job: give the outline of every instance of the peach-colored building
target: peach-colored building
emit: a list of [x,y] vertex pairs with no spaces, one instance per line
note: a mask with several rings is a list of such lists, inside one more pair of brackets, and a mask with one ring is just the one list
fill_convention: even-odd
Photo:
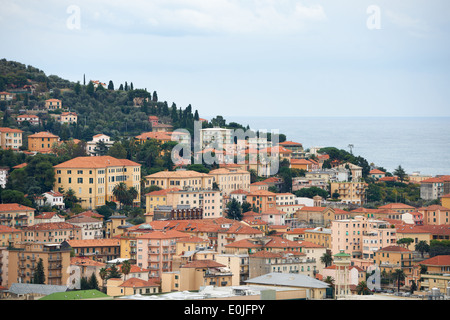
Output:
[[333,255],[338,253],[342,250],[346,253],[357,259],[361,258],[366,259],[373,259],[374,252],[385,246],[394,245],[396,242],[396,228],[391,228],[391,224],[385,221],[369,219],[361,216],[357,216],[352,219],[336,220],[331,223],[331,252]]
[[423,214],[423,224],[426,225],[450,225],[450,208],[438,205],[433,205],[426,207],[418,208],[417,211]]
[[176,252],[176,240],[188,237],[190,235],[174,230],[168,230],[166,231],[155,231],[147,233],[137,237],[137,255],[136,264],[140,267],[151,270],[149,272],[151,278],[160,278],[163,272],[168,272],[172,271],[172,265],[173,257]]
[[19,228],[25,226],[30,226],[34,225],[35,221],[34,215],[35,209],[30,207],[25,206],[17,203],[9,203],[5,204],[0,204],[0,224],[11,227]]
[[58,244],[53,244],[38,242],[23,242],[21,243],[16,243],[13,248],[8,248],[8,274],[7,278],[9,287],[12,283],[22,282],[20,283],[32,283],[33,277],[33,271],[40,259],[42,259],[45,277],[45,284],[50,285],[66,285],[68,279],[70,275],[67,271],[70,265],[70,250]]
[[61,243],[64,241],[73,240],[79,240],[82,238],[81,227],[76,226],[65,222],[55,222],[53,223],[41,223],[26,227],[23,228],[24,233],[23,237],[24,241],[33,242],[57,243]]
[[257,191],[250,192],[247,196],[247,202],[251,204],[249,205],[255,206],[258,211],[258,212],[262,212],[276,208],[276,195],[278,194],[269,191],[263,190],[255,190]]
[[15,129],[6,127],[0,127],[0,148],[5,149],[9,149],[18,150],[22,145],[22,137],[23,131],[19,129]]
[[48,110],[57,110],[62,108],[62,101],[58,99],[49,99],[45,101],[45,108]]
[[[354,288],[362,281],[366,281],[366,271],[359,267],[355,266],[350,266],[344,270],[348,271],[345,276],[351,289]],[[332,265],[323,269],[322,273],[323,279],[329,276],[335,280],[335,285],[343,285],[344,283],[338,281],[344,279],[344,277],[338,277],[337,272],[337,265]]]
[[111,278],[107,280],[107,295],[115,297],[118,296],[123,296],[139,294],[155,294],[160,292],[159,287],[161,286],[153,280],[147,280],[136,278],[130,278],[125,281],[119,278]]
[[74,112],[62,112],[59,119],[60,123],[69,123],[67,124],[77,123],[78,117],[78,115]]
[[162,292],[179,291],[189,291],[198,290],[203,286],[208,286],[223,287],[232,285],[232,273],[224,265],[212,260],[196,260],[182,266],[178,272],[170,273],[163,273],[162,280]]

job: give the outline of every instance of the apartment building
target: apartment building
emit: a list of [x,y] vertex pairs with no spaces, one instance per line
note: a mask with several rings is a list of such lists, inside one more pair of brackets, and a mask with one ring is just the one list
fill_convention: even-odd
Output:
[[346,254],[350,254],[355,259],[372,259],[376,251],[385,246],[395,245],[397,236],[395,228],[391,228],[391,224],[385,221],[370,219],[361,216],[357,216],[352,219],[336,220],[332,221],[331,228],[331,253],[336,254],[343,250]]
[[176,244],[177,240],[189,237],[189,235],[175,230],[168,230],[166,231],[155,231],[144,234],[137,237],[137,256],[136,263],[140,268],[150,269],[149,274],[151,278],[160,278],[163,273],[172,271],[172,267],[173,257],[176,253]]
[[27,122],[31,125],[39,125],[40,121],[39,117],[36,115],[29,114],[26,114],[22,115],[18,115],[16,118],[16,122],[20,124],[21,124],[26,121]]
[[122,182],[126,184],[127,188],[133,187],[138,191],[138,195],[133,204],[140,204],[140,189],[141,165],[135,162],[125,159],[118,159],[108,156],[104,156],[92,157],[88,156],[86,157],[78,157],[54,166],[55,174],[55,180],[54,190],[62,190],[66,191],[72,189],[75,193],[77,198],[80,199],[82,208],[87,209],[93,209],[105,205],[106,201],[118,201],[113,194],[114,187]]
[[330,185],[331,194],[338,193],[339,197],[342,202],[350,204],[363,205],[366,201],[366,189],[368,188],[368,184],[361,182],[332,182]]
[[181,207],[192,209],[198,208],[202,210],[202,217],[208,219],[222,217],[224,208],[222,195],[221,191],[209,189],[193,190],[195,189],[187,188],[181,190],[177,188],[170,188],[156,191],[146,194],[146,214],[151,216],[157,208],[168,206],[174,209]]
[[74,239],[77,240],[81,240],[82,236],[80,227],[64,222],[55,222],[51,223],[41,223],[35,224],[31,226],[23,227],[23,241],[31,242],[54,243],[60,244],[65,241]]
[[51,152],[52,149],[54,145],[58,143],[60,140],[59,136],[53,134],[49,132],[39,132],[28,136],[28,150],[34,152],[47,153]]
[[375,251],[373,259],[375,264],[379,267],[381,272],[392,273],[397,269],[403,270],[406,276],[405,285],[410,285],[409,281],[412,280],[414,263],[413,265],[413,252],[403,247],[398,246],[394,245],[389,245],[378,249],[380,250]]
[[328,249],[331,249],[331,229],[328,228],[318,227],[317,228],[304,230],[304,239],[305,241],[313,243],[319,245]]
[[120,257],[120,243],[119,239],[115,238],[116,239],[99,239],[77,240],[73,240],[65,241],[64,244],[73,249],[75,256],[88,257],[94,260],[106,263],[107,262],[116,259]]
[[423,224],[426,225],[450,225],[450,208],[447,208],[443,206],[437,205],[430,205],[432,206],[418,208],[417,211],[423,214]]
[[250,172],[248,171],[235,168],[218,168],[220,169],[211,170],[208,174],[213,177],[213,182],[216,182],[219,188],[224,195],[229,195],[234,191],[239,190],[250,191]]
[[276,208],[276,198],[277,194],[269,191],[263,190],[255,190],[257,191],[250,192],[247,196],[247,202],[251,204],[249,205],[255,206],[258,211],[258,212],[262,212]]
[[434,200],[438,199],[444,195],[444,179],[443,179],[439,177],[433,177],[421,181],[420,184],[420,198],[424,199],[425,200]]
[[145,183],[145,187],[149,187],[155,185],[163,189],[173,188],[177,188],[181,189],[186,188],[190,188],[194,190],[207,189],[212,189],[213,183],[213,177],[207,174],[194,171],[190,170],[179,170],[175,171],[163,171],[150,175],[144,177]]
[[23,131],[19,129],[15,129],[6,127],[0,127],[0,148],[4,149],[8,149],[19,150],[19,149],[22,145],[22,137]]
[[59,118],[59,122],[63,124],[66,123],[68,124],[77,123],[78,117],[78,115],[74,112],[62,112]]
[[76,226],[81,228],[81,240],[96,239],[103,239],[103,222],[97,219],[89,217],[75,217],[65,221],[68,223]]
[[8,248],[8,280],[7,287],[14,283],[32,283],[35,268],[38,262],[42,259],[43,266],[45,277],[45,284],[50,285],[66,285],[69,275],[67,271],[70,265],[70,250],[59,244],[54,244],[38,242],[24,242],[20,243],[16,243],[13,248]]
[[20,228],[26,226],[30,226],[34,225],[35,221],[34,216],[35,209],[30,207],[15,203],[8,203],[6,204],[0,204],[0,224],[11,227]]

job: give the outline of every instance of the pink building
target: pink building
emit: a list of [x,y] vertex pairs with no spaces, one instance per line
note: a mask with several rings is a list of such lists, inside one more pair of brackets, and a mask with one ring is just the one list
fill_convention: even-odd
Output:
[[172,265],[173,257],[176,253],[176,243],[178,239],[187,238],[191,235],[174,230],[168,230],[166,231],[154,231],[137,237],[137,256],[136,265],[142,268],[149,269],[149,275],[153,278],[160,278],[163,272],[168,272],[172,271]]
[[277,209],[268,209],[268,210],[261,212],[261,220],[265,222],[270,225],[285,225],[285,220],[287,213]]
[[391,223],[381,220],[369,219],[362,216],[357,216],[352,219],[336,220],[332,221],[331,230],[331,250],[333,255],[339,253],[341,249],[346,253],[351,255],[353,259],[367,259],[372,260],[374,256],[374,252],[383,247],[395,244],[396,242],[396,229],[391,227]]

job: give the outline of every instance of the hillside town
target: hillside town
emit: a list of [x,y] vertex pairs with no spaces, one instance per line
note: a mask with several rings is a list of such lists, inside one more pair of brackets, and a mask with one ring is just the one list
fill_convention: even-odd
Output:
[[[73,294],[86,299],[241,299],[252,294],[261,300],[304,300],[389,299],[444,300],[450,298],[450,175],[425,176],[417,172],[407,173],[399,166],[392,174],[383,168],[336,148],[313,146],[304,149],[301,141],[291,141],[281,135],[246,137],[242,141],[234,139],[235,128],[215,119],[193,118],[202,126],[199,131],[200,150],[181,155],[173,152],[179,140],[192,141],[192,137],[178,127],[174,117],[183,114],[176,109],[172,118],[157,112],[157,100],[135,96],[128,107],[141,110],[148,107],[144,125],[148,130],[126,137],[129,144],[125,150],[124,137],[111,136],[95,128],[88,139],[78,139],[63,133],[85,121],[76,108],[66,106],[64,95],[53,99],[53,93],[31,82],[21,87],[7,87],[0,94],[4,126],[0,128],[0,146],[2,150],[0,222],[0,300],[43,299],[73,299]],[[100,81],[90,81],[81,90],[91,85],[97,90],[113,90]],[[276,171],[262,159],[261,154],[269,154],[277,163]],[[214,159],[212,163],[194,161],[200,157]],[[24,96],[28,101],[37,100],[33,107],[24,103]],[[42,130],[49,123],[58,130]],[[140,148],[137,157],[130,151]]]

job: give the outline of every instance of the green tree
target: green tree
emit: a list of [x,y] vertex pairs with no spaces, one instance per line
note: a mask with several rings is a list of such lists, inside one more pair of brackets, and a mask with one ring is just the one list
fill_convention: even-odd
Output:
[[331,265],[333,260],[332,257],[331,253],[327,252],[323,254],[320,258],[321,264],[322,262],[325,266],[325,268]]
[[127,188],[126,184],[123,182],[121,182],[115,186],[112,193],[119,203],[122,205],[127,203],[129,195],[128,196]]
[[405,171],[401,166],[400,164],[394,171],[393,174],[398,177],[401,182],[405,181],[405,179],[407,176],[406,172]]
[[410,238],[402,238],[398,240],[397,239],[397,244],[402,245],[403,245],[407,248],[409,248],[409,245],[414,242],[414,239]]
[[99,275],[102,280],[102,291],[105,291],[105,279],[107,278],[108,274],[108,270],[105,268],[101,268],[99,271]]
[[121,278],[122,275],[120,271],[114,263],[108,270],[108,276],[107,274],[106,280],[113,278]]
[[34,270],[33,277],[33,284],[45,284],[45,276],[43,262],[42,258],[39,258],[39,261],[38,261]]
[[94,150],[95,154],[99,156],[103,156],[107,154],[108,152],[108,148],[104,141],[101,140],[97,142],[95,147]]
[[80,280],[80,290],[87,290],[91,289],[89,287],[89,282],[87,278],[88,277],[81,277]]
[[398,291],[397,292],[401,291],[400,290],[401,282],[405,280],[406,276],[403,270],[401,269],[397,269],[393,272],[392,277],[393,275],[393,279],[395,279],[397,283],[397,287]]
[[109,149],[107,153],[110,156],[119,159],[126,159],[127,157],[127,151],[121,142],[115,142]]
[[110,80],[108,86],[108,90],[114,90],[114,85],[112,80]]
[[361,281],[357,286],[356,290],[358,295],[370,295],[371,293],[371,292],[367,285],[366,281]]
[[424,258],[424,253],[430,251],[430,247],[427,242],[422,240],[423,241],[419,241],[415,246],[415,250],[421,253],[422,258]]
[[91,96],[93,96],[95,91],[95,88],[93,83],[91,82],[93,81],[89,81],[88,85],[86,87],[86,93]]
[[124,280],[126,280],[126,276],[130,273],[131,269],[131,265],[129,261],[130,260],[126,260],[122,263],[121,270],[121,271],[124,275]]
[[81,86],[79,80],[74,86],[74,92],[77,94],[75,95],[79,95],[81,91]]
[[92,273],[88,281],[89,290],[90,289],[100,290],[99,289],[99,287],[97,278],[95,274],[96,273]]
[[227,216],[229,219],[240,220],[238,221],[242,220],[242,209],[240,204],[234,197],[232,200],[227,203]]
[[246,201],[244,201],[241,206],[242,212],[243,213],[251,211],[252,207],[252,205]]

